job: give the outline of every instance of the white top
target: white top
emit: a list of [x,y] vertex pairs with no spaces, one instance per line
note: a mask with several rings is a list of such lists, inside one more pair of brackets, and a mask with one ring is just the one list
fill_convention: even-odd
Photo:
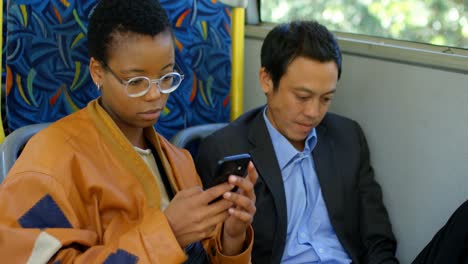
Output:
[[144,150],[135,146],[133,147],[136,151],[142,158],[149,168],[153,175],[156,181],[160,191],[161,201],[161,210],[164,210],[167,206],[169,204],[169,200],[168,195],[163,183],[158,167],[152,152],[149,148]]

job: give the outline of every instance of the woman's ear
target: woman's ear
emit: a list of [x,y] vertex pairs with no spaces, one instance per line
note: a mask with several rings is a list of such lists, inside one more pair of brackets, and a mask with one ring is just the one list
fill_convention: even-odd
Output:
[[104,74],[104,70],[101,62],[100,62],[93,57],[90,60],[89,69],[90,73],[94,83],[95,83],[98,88],[101,86],[102,86],[102,82]]
[[270,74],[266,71],[265,67],[261,67],[259,71],[259,77],[260,85],[264,94],[266,94],[266,95],[272,92],[273,92],[273,83],[271,79]]

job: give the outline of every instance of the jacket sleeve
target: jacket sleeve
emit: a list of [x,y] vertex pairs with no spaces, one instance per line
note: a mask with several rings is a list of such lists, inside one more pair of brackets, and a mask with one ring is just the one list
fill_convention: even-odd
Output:
[[114,226],[99,226],[100,216],[87,206],[70,201],[70,194],[74,190],[66,190],[62,185],[49,175],[29,172],[24,172],[9,176],[0,188],[0,255],[3,263],[25,263],[32,259],[36,263],[114,263],[116,259],[121,263],[180,263],[186,260],[186,255],[177,242],[164,215],[160,210],[148,209],[139,213],[143,214],[142,220],[133,223],[131,219],[122,220]]
[[209,256],[212,263],[215,264],[246,264],[251,262],[251,253],[253,245],[253,230],[250,225],[247,230],[246,239],[244,243],[244,250],[240,254],[233,256],[222,255],[221,235],[222,233],[222,226],[220,225],[217,229],[216,236],[213,238],[203,243],[205,249]]
[[383,203],[382,193],[380,185],[375,181],[373,169],[370,165],[370,156],[368,146],[362,130],[356,122],[361,150],[361,161],[359,173],[359,183],[358,183],[360,202],[360,222],[361,238],[367,253],[364,254],[363,263],[399,263],[395,256],[396,248],[396,240],[394,236],[388,214]]

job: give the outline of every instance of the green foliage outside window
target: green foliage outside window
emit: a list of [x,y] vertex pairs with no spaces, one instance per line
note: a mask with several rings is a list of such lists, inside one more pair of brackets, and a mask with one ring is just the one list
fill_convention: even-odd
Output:
[[277,23],[284,22],[294,19],[314,19],[325,25],[333,31],[362,34],[395,39],[426,43],[437,45],[463,48],[468,50],[468,0],[344,0],[261,0],[261,17],[263,21]]

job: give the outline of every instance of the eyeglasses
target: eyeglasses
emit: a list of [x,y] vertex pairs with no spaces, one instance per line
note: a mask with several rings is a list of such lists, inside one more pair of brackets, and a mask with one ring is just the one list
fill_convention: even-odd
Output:
[[171,72],[164,75],[158,79],[151,79],[147,77],[143,76],[133,77],[126,81],[117,76],[107,64],[103,63],[102,64],[121,84],[125,86],[126,92],[129,97],[139,97],[144,95],[151,89],[152,83],[155,83],[159,91],[164,94],[168,94],[176,90],[179,86],[184,78],[184,75],[180,74],[177,72]]

